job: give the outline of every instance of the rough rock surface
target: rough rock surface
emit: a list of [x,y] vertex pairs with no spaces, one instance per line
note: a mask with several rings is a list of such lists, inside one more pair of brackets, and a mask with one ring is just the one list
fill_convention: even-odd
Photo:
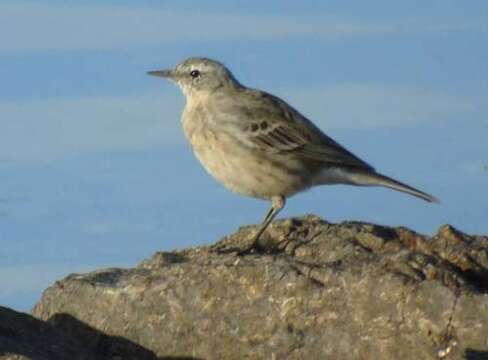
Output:
[[0,307],[0,359],[40,359],[38,360],[64,359],[83,360],[96,359],[96,357],[91,357],[92,354],[85,352],[77,341],[71,338],[49,324],[34,318],[27,314],[16,312],[7,308]]
[[[450,226],[444,226],[432,237],[423,236],[405,228],[390,228],[370,224],[350,222],[331,224],[313,216],[276,221],[265,234],[260,251],[239,258],[231,249],[244,247],[255,227],[245,227],[214,245],[172,252],[159,252],[133,269],[106,269],[86,274],[73,274],[49,287],[33,311],[34,315],[84,343],[86,348],[92,350],[106,349],[107,356],[118,352],[120,359],[152,359],[153,355],[215,359],[488,359],[488,237],[466,235]],[[131,355],[135,344],[148,352],[147,357]]]
[[[175,359],[171,357],[158,357],[151,351],[121,337],[107,335],[93,328],[66,314],[57,314],[47,322],[35,318],[28,314],[22,313],[0,306],[0,360],[76,360],[139,359]],[[72,329],[72,333],[64,332],[66,328]],[[64,326],[57,326],[60,322]],[[181,360],[186,358],[177,357]]]

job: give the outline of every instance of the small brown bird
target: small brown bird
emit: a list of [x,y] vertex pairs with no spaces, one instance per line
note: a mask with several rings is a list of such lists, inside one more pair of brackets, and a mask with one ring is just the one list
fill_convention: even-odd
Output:
[[247,253],[254,249],[261,235],[285,204],[286,198],[317,185],[344,184],[360,186],[383,186],[415,196],[429,202],[439,202],[435,197],[376,172],[374,168],[347,150],[325,134],[309,120],[280,98],[265,92],[249,88],[239,83],[228,69],[222,63],[206,58],[195,57],[184,60],[173,69],[153,71],[147,73],[170,79],[180,87],[186,98],[186,105],[183,111],[182,120],[184,132],[191,145],[196,156],[208,172],[231,191],[256,198],[270,200],[272,205],[247,249],[243,249],[240,254]]

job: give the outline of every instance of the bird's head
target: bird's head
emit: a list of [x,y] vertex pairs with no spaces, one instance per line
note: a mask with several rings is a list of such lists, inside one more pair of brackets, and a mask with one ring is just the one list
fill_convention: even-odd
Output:
[[178,85],[186,96],[190,96],[198,93],[207,92],[211,93],[221,88],[236,87],[240,87],[240,85],[229,70],[221,63],[211,59],[199,57],[193,57],[185,60],[172,69],[164,70],[149,71],[148,74],[150,75],[162,77],[172,80]]

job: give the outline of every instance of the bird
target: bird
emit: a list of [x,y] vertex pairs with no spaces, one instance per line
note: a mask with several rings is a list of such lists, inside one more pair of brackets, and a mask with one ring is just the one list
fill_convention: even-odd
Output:
[[229,69],[221,62],[205,57],[189,57],[170,69],[149,71],[149,75],[162,77],[176,83],[184,95],[186,100],[181,119],[183,131],[195,155],[209,174],[231,191],[246,196],[270,201],[271,206],[246,248],[238,250],[240,256],[259,250],[259,239],[272,221],[283,208],[288,198],[315,186],[341,184],[360,186],[381,186],[412,195],[428,202],[439,203],[435,197],[408,185],[382,174],[327,135],[296,109],[280,98],[267,92],[248,87],[240,83]]

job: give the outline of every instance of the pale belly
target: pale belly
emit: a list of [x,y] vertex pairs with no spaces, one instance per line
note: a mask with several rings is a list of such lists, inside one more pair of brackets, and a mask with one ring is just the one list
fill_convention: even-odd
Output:
[[196,156],[209,173],[231,191],[248,196],[265,199],[269,199],[275,196],[283,196],[287,197],[311,187],[313,183],[312,175],[303,164],[295,159],[291,159],[279,154],[260,154],[237,142],[227,135],[210,131],[195,131],[187,135]]

